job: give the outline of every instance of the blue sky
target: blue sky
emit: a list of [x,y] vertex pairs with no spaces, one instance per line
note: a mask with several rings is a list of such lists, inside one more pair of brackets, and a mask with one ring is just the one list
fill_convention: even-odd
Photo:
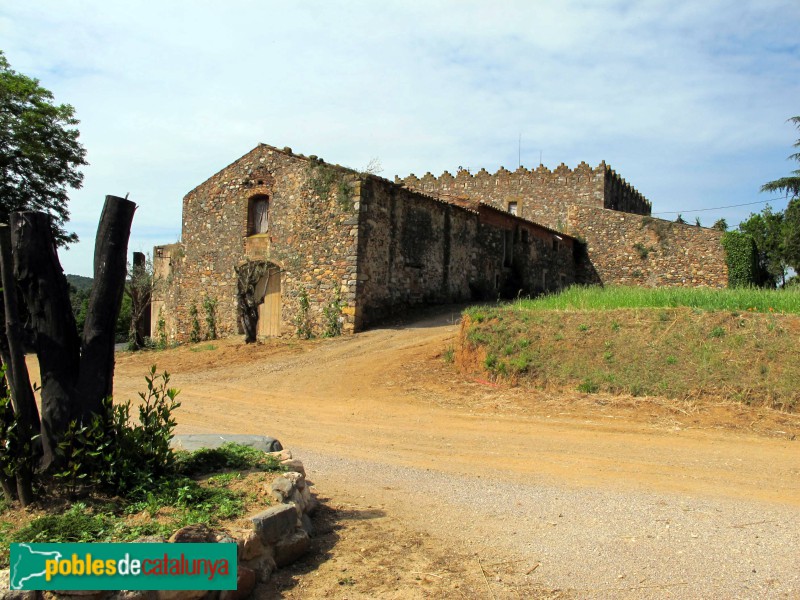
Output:
[[[606,162],[653,202],[654,213],[683,210],[686,220],[699,216],[706,226],[723,216],[733,225],[764,205],[699,212],[687,211],[768,200],[758,189],[765,182],[788,174],[795,165],[786,160],[798,135],[786,119],[800,113],[800,4],[795,0],[589,2],[585,1],[459,2],[270,2],[253,0],[141,2],[0,0],[0,46],[15,70],[37,78],[63,102],[75,106],[89,160],[83,189],[71,193],[72,228],[82,241],[60,256],[66,272],[91,275],[94,234],[105,194],[129,195],[138,205],[129,250],[151,251],[153,245],[179,240],[182,195],[260,142],[320,156],[329,161],[360,169],[378,157],[385,177],[447,170],[517,168],[519,136],[523,166],[548,165]],[[787,202],[778,196],[771,204],[781,210]]]

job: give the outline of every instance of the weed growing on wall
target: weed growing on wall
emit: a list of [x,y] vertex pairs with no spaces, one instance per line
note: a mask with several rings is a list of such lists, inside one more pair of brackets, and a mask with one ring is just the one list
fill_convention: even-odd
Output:
[[298,296],[298,311],[295,317],[296,334],[299,338],[306,339],[310,339],[312,336],[312,332],[309,313],[310,309],[310,302],[306,288],[302,288]]
[[191,343],[196,343],[200,341],[200,324],[198,316],[198,310],[196,304],[192,303],[189,309],[189,313],[191,321],[191,326],[190,335],[189,339]]
[[633,247],[637,252],[642,260],[646,260],[648,257],[650,252],[655,249],[646,247],[643,243],[638,242],[633,245]]
[[205,320],[207,329],[206,340],[213,340],[217,339],[217,331],[216,308],[218,303],[217,299],[205,296],[203,300],[203,306],[205,314]]
[[162,350],[167,347],[167,340],[166,325],[165,318],[163,314],[163,309],[160,308],[159,310],[156,329],[156,348]]
[[335,337],[341,335],[342,331],[342,309],[347,304],[343,302],[339,291],[337,290],[334,298],[323,310],[324,323],[325,325],[324,337]]
[[307,177],[306,181],[309,188],[313,194],[321,198],[325,198],[328,194],[331,187],[340,175],[335,168],[322,162],[309,161],[306,173]]

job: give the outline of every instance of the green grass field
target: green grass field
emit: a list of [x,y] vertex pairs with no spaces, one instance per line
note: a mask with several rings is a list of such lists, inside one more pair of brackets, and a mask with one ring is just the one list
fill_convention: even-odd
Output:
[[498,379],[540,388],[702,400],[711,398],[770,406],[794,412],[800,405],[800,294],[793,292],[750,290],[660,290],[622,288],[572,288],[561,294],[504,304],[476,306],[466,310],[457,355],[461,367]]
[[538,309],[565,310],[599,310],[623,308],[665,308],[686,307],[704,310],[730,311],[771,312],[791,314],[800,314],[800,289],[796,288],[789,290],[771,290],[752,288],[726,289],[694,288],[646,288],[613,286],[603,287],[588,287],[574,286],[560,293],[544,296],[531,300],[520,300],[513,305],[525,310]]

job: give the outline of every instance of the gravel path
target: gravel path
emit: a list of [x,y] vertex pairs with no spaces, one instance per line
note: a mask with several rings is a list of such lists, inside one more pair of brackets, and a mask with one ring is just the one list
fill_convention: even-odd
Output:
[[489,562],[516,561],[526,569],[539,562],[530,579],[547,587],[569,590],[580,598],[800,598],[800,511],[785,506],[680,495],[570,488],[544,481],[525,483],[492,471],[490,466],[478,467],[473,476],[465,477],[427,469],[410,468],[320,453],[308,448],[297,448],[295,454],[303,460],[320,492],[355,503],[376,505],[396,514],[412,528],[425,531]]

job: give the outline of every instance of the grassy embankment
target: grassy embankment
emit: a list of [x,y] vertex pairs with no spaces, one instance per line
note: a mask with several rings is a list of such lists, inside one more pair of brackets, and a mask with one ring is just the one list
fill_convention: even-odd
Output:
[[560,294],[494,306],[479,306],[466,310],[456,357],[462,369],[525,385],[555,389],[577,389],[586,393],[602,392],[686,399],[709,397],[770,406],[791,411],[800,408],[800,291],[752,290],[664,289],[574,287]]

